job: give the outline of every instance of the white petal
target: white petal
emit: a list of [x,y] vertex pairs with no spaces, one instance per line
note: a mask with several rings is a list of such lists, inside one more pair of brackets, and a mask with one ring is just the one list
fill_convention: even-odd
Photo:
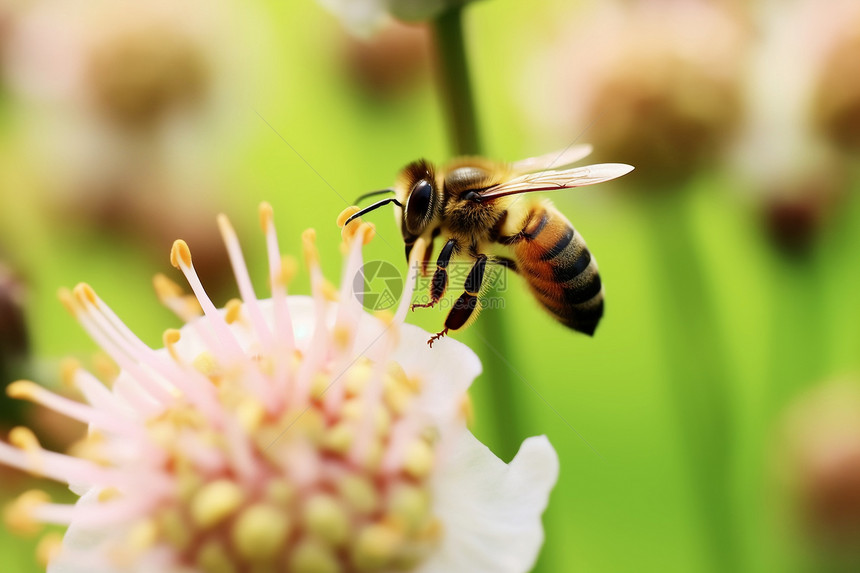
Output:
[[474,573],[522,573],[532,568],[544,539],[541,516],[547,505],[549,494],[557,479],[559,466],[557,454],[545,436],[533,437],[525,440],[515,458],[508,465],[499,459],[469,432],[464,430],[438,470],[433,486],[435,514],[442,520],[444,531],[441,547],[418,569],[419,573],[467,572]]
[[[109,530],[103,529],[98,530],[86,529],[72,522],[65,533],[62,544],[62,549],[58,557],[50,562],[47,567],[47,573],[121,573],[119,570],[107,565],[99,550],[107,540],[109,536]],[[96,488],[92,488],[81,496],[75,505],[97,505],[100,491]]]
[[399,363],[408,375],[419,377],[422,384],[422,390],[417,407],[443,425],[459,413],[463,397],[471,384],[482,371],[480,360],[474,352],[466,345],[450,338],[439,340],[431,349],[426,343],[429,333],[413,325],[404,324],[401,328],[401,339],[392,359]]

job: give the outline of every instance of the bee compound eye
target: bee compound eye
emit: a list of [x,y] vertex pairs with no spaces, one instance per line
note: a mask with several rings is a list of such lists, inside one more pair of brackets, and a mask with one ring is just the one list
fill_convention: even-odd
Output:
[[405,213],[405,220],[407,228],[410,232],[416,235],[420,234],[432,216],[434,193],[432,185],[425,178],[415,183],[407,201]]

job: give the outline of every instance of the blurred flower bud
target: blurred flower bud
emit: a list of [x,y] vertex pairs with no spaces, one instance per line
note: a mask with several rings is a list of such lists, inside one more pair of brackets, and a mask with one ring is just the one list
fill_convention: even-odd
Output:
[[347,73],[365,90],[378,97],[388,97],[395,96],[415,86],[422,78],[427,76],[429,65],[429,35],[427,27],[403,24],[392,20],[386,25],[373,38],[365,39],[346,34],[343,43],[344,61]]
[[829,557],[837,553],[844,557],[853,556],[855,565],[860,565],[860,383],[855,379],[820,386],[799,399],[788,412],[786,419],[788,462],[784,468],[795,495],[801,521],[801,529],[808,537],[817,552]]
[[125,128],[141,128],[155,125],[173,112],[197,105],[205,99],[210,82],[210,71],[204,50],[183,28],[183,22],[151,21],[121,21],[93,45],[86,62],[86,82],[97,110],[108,119]]
[[821,10],[819,4],[806,0],[789,6],[772,4],[771,9],[763,12],[758,36],[752,50],[746,96],[746,122],[736,150],[736,165],[742,175],[748,179],[760,204],[765,229],[776,245],[789,254],[798,255],[807,251],[828,221],[846,191],[847,167],[845,160],[821,129],[816,129],[810,103],[821,98],[823,64],[839,20],[845,19],[847,4],[840,0],[828,5],[828,10]]
[[835,144],[847,151],[857,151],[860,147],[860,71],[857,66],[860,61],[860,5],[852,1],[850,12],[840,19],[838,28],[832,31],[829,39],[831,44],[826,51],[820,69],[820,73],[813,98],[813,114],[815,123],[822,134]]
[[437,17],[446,10],[455,6],[465,4],[471,0],[319,0],[323,6],[342,20],[344,26],[352,33],[361,37],[368,37],[380,30],[389,18],[393,17],[406,22],[413,22],[430,20]]
[[[702,167],[715,162],[733,134],[741,116],[739,76],[744,39],[744,25],[732,13],[705,2],[658,1],[621,6],[602,2],[591,14],[576,14],[573,28],[563,30],[558,41],[531,66],[540,84],[530,81],[522,82],[530,94],[525,97],[543,129],[554,130],[571,141],[579,135],[594,145],[596,158],[635,164],[637,171],[636,182],[671,188]],[[546,84],[546,78],[556,78],[556,89],[536,90],[533,86]],[[535,97],[549,97],[549,102],[535,102]]]

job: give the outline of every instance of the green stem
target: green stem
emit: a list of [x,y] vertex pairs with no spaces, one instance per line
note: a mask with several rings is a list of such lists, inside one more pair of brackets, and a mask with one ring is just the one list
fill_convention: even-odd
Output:
[[704,272],[687,203],[689,195],[656,197],[652,195],[646,203],[646,217],[659,262],[655,262],[657,302],[661,315],[655,326],[658,335],[663,337],[669,390],[678,415],[680,446],[685,457],[694,497],[705,539],[707,556],[712,571],[739,571],[739,553],[735,535],[732,487],[732,437],[729,382],[724,344],[719,332],[716,309]]
[[[477,118],[470,78],[463,26],[463,6],[455,6],[442,14],[436,21],[434,26],[439,85],[448,123],[452,147],[456,155],[478,155],[482,152]],[[487,352],[482,353],[484,373],[478,388],[479,394],[491,400],[495,407],[490,417],[495,428],[496,452],[504,459],[512,458],[524,436],[522,420],[517,405],[514,374],[504,362],[498,359],[499,354],[509,360],[511,356],[504,311],[499,309],[490,309],[479,318],[475,327],[479,336],[488,348]]]
[[437,55],[438,79],[442,98],[445,106],[452,146],[456,155],[476,155],[481,153],[480,137],[465,47],[465,39],[463,31],[463,6],[456,6],[443,13],[436,21],[434,30]]

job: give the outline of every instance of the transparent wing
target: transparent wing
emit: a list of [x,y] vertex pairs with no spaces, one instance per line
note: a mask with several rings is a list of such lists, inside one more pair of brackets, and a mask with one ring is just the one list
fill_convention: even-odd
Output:
[[634,169],[631,165],[612,163],[598,164],[565,170],[557,171],[546,171],[527,174],[498,185],[491,187],[480,193],[481,199],[491,199],[521,193],[562,189],[597,184],[623,176]]
[[567,148],[536,157],[521,160],[513,163],[512,165],[515,171],[522,173],[541,171],[552,169],[559,170],[583,159],[589,155],[594,148],[588,144],[582,144],[580,145],[572,145]]

